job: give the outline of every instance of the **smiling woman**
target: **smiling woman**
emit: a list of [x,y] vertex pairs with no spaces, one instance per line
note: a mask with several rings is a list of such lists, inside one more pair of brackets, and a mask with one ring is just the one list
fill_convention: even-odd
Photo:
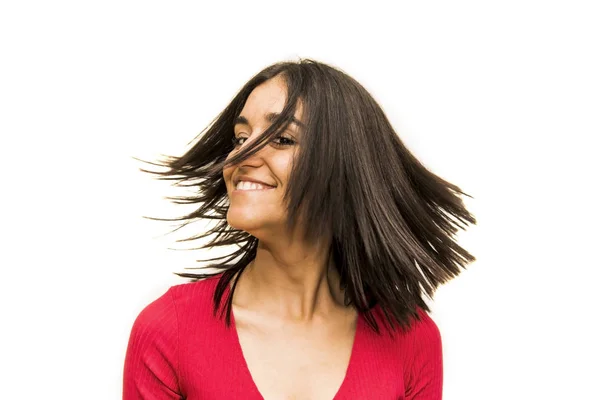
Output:
[[441,336],[423,297],[431,298],[439,285],[452,279],[475,258],[455,242],[455,233],[476,221],[463,205],[460,188],[429,172],[405,147],[375,100],[360,84],[339,69],[306,58],[297,62],[283,62],[267,67],[247,83],[187,153],[160,162],[168,170],[154,173],[162,179],[176,179],[182,186],[197,185],[197,195],[176,200],[197,205],[196,211],[179,219],[184,225],[200,219],[217,220],[215,227],[194,237],[212,239],[205,247],[237,245],[236,251],[205,267],[217,272],[179,274],[193,281],[174,286],[140,313],[133,326],[125,361],[123,399],[377,399],[434,400],[442,397],[443,365]]
[[[270,141],[269,146],[262,149],[260,155],[250,157],[238,164],[230,164],[223,169],[223,177],[228,191],[230,204],[227,215],[228,226],[250,233],[255,237],[271,241],[275,237],[283,237],[287,212],[283,200],[284,188],[289,186],[287,181],[291,174],[291,168],[299,146],[301,109],[298,109],[292,120],[285,129]],[[234,121],[234,149],[228,154],[227,161],[235,156],[243,147],[248,145],[278,119],[286,101],[286,83],[281,77],[277,76],[257,87],[249,96],[240,114]],[[268,239],[265,235],[272,236]]]

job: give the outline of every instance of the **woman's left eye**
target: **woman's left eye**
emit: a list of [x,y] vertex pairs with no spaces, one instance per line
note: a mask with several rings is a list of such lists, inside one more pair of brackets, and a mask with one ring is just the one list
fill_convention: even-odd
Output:
[[277,136],[273,141],[276,145],[283,146],[290,146],[296,143],[293,139],[288,138],[281,136]]

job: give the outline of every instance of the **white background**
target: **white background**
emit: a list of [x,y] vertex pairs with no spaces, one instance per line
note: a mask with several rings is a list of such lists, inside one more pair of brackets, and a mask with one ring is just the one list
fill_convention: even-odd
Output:
[[460,277],[441,287],[433,301],[433,317],[442,332],[444,348],[444,400],[485,399],[600,399],[597,295],[598,259],[598,147],[600,99],[599,20],[597,1],[507,1],[385,2],[253,2],[238,3],[145,1],[53,2],[4,1],[0,7],[0,162],[2,167],[0,281],[0,399],[119,399],[123,362],[131,323],[141,309],[173,284],[184,282],[171,273],[194,265],[205,253],[169,250],[181,235],[166,235],[171,225],[147,220],[141,216],[176,216],[184,211],[162,199],[173,190],[138,171],[142,165],[131,157],[152,159],[161,154],[180,154],[253,74],[275,61],[308,57],[336,65],[361,82],[381,104],[402,138],[424,164],[474,197],[464,201],[480,222],[458,240],[479,259]]

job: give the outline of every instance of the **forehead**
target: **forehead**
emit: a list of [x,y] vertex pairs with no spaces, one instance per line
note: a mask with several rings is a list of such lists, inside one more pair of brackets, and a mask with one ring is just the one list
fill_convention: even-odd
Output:
[[264,82],[253,90],[246,101],[242,112],[247,111],[252,111],[259,108],[273,112],[280,112],[284,107],[287,95],[287,87],[284,81],[281,77],[275,77]]
[[[272,123],[284,108],[287,98],[287,86],[283,78],[276,76],[256,87],[249,96],[240,114],[236,119],[235,124],[245,124],[250,125],[266,123]],[[302,103],[298,102],[294,115],[296,120],[295,124],[302,127]]]

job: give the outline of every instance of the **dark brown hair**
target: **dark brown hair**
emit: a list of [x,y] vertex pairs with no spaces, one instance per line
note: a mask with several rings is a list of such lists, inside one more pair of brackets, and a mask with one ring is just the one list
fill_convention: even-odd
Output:
[[[142,170],[158,175],[159,179],[175,180],[176,184],[196,189],[194,195],[171,198],[177,203],[198,205],[194,211],[177,219],[183,226],[198,220],[209,219],[215,221],[214,227],[189,239],[211,238],[202,248],[235,245],[239,248],[226,256],[201,261],[220,261],[199,268],[216,268],[217,272],[177,274],[195,280],[221,274],[214,296],[214,311],[216,315],[226,289],[236,274],[244,269],[255,257],[258,240],[249,234],[229,226],[226,219],[229,201],[222,173],[224,166],[238,163],[263,148],[291,122],[298,102],[302,102],[304,127],[302,145],[295,160],[284,199],[288,207],[288,226],[292,226],[301,208],[307,228],[306,237],[317,237],[321,231],[332,232],[331,254],[345,290],[347,304],[353,304],[365,317],[372,329],[379,333],[379,327],[371,312],[375,305],[379,305],[388,325],[408,328],[412,317],[419,319],[417,307],[430,311],[424,300],[425,295],[432,299],[437,287],[458,275],[475,258],[455,242],[455,233],[477,222],[463,205],[461,189],[430,172],[407,149],[390,124],[382,109],[362,85],[339,69],[310,59],[272,64],[252,77],[219,115],[199,136],[195,144],[182,156],[165,158],[154,165],[167,168],[161,172]],[[256,139],[227,161],[226,157],[233,150],[234,122],[254,88],[278,75],[284,78],[287,88],[287,103],[275,122]],[[226,324],[230,324],[231,303],[236,279],[226,303]]]

